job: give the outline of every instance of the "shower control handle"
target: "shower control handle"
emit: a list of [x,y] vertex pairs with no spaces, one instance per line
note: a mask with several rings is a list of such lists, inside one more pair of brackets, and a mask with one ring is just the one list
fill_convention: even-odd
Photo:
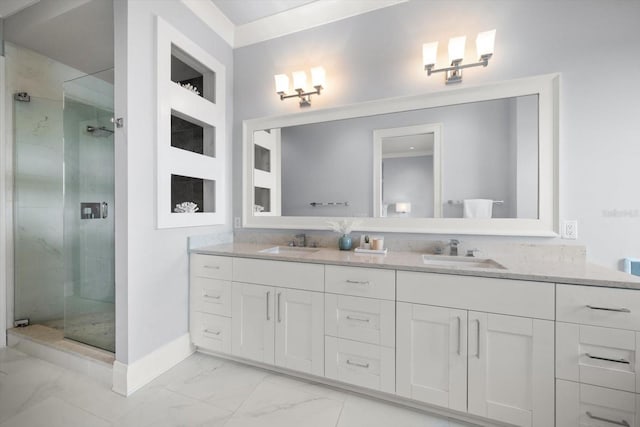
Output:
[[108,214],[108,203],[106,202],[102,202],[100,208],[100,215],[102,219],[107,218]]

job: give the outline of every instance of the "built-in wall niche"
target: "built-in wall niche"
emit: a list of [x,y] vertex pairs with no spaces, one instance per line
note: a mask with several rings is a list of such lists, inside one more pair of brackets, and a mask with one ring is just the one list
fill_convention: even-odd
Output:
[[254,209],[257,214],[262,213],[271,213],[271,191],[269,188],[255,187],[255,192],[254,196],[255,204]]
[[[205,49],[162,19],[157,17],[157,46],[156,59],[158,116],[157,123],[157,227],[161,228],[207,226],[227,223],[229,209],[225,206],[227,190],[226,121],[225,67]],[[192,203],[198,206],[198,210],[194,211]]]
[[215,128],[211,126],[197,124],[187,118],[181,118],[174,112],[171,116],[171,146],[177,148],[210,157],[216,157],[215,152]]
[[254,156],[255,168],[267,172],[271,172],[271,151],[266,148],[256,144],[254,147]]
[[179,175],[171,174],[171,203],[170,210],[176,213],[176,206],[186,203],[193,203],[197,205],[198,210],[191,213],[212,213],[216,212],[216,181]]
[[182,50],[173,43],[171,46],[171,80],[179,85],[216,104],[216,96],[215,85],[216,73],[205,66]]

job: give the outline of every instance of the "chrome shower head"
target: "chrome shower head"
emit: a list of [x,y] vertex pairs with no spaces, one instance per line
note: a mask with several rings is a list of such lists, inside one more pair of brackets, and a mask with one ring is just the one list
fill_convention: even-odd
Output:
[[86,127],[86,131],[91,135],[95,137],[104,137],[111,136],[114,132],[113,130],[109,129],[104,126],[97,127],[91,126],[90,125]]

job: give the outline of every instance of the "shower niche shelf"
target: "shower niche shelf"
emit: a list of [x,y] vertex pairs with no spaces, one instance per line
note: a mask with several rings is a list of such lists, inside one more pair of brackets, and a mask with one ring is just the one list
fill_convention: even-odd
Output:
[[[161,18],[157,16],[157,60],[158,92],[157,191],[157,227],[162,228],[226,224],[225,206],[226,176],[227,166],[225,122],[226,118],[225,101],[225,67],[212,55]],[[199,207],[197,211],[179,209],[176,213],[176,205],[187,202],[194,203]]]

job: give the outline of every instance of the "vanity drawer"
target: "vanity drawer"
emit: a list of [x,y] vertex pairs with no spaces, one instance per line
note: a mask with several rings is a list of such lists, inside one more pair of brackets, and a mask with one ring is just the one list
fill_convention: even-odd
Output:
[[555,285],[552,283],[444,274],[398,271],[397,276],[397,301],[463,309],[541,319],[554,320],[555,302]]
[[325,272],[325,291],[331,293],[391,300],[395,300],[395,270],[389,270],[370,268],[350,267],[327,265]]
[[326,336],[325,341],[325,376],[332,379],[359,386],[390,393],[395,393],[395,349]]
[[191,312],[190,328],[191,340],[197,346],[203,349],[213,351],[224,353],[231,353],[231,318],[203,313],[197,312]]
[[232,274],[232,258],[228,257],[210,255],[196,254],[191,254],[190,261],[191,275],[197,277],[205,277],[223,280],[231,280]]
[[395,303],[391,301],[332,294],[325,294],[325,335],[389,347],[395,347]]
[[324,292],[324,265],[307,263],[264,260],[242,258],[233,258],[233,281],[305,290]]
[[640,291],[623,289],[569,285],[557,285],[557,320],[566,322],[640,331]]
[[640,334],[632,331],[556,322],[556,374],[557,378],[632,392],[640,391],[640,379],[637,374],[639,365],[638,356]]
[[221,280],[199,277],[193,277],[191,284],[191,292],[190,297],[193,310],[200,312],[231,317],[231,282]]
[[556,427],[606,426],[619,426],[638,427],[638,414],[640,406],[640,395],[632,393],[561,380],[556,380]]

